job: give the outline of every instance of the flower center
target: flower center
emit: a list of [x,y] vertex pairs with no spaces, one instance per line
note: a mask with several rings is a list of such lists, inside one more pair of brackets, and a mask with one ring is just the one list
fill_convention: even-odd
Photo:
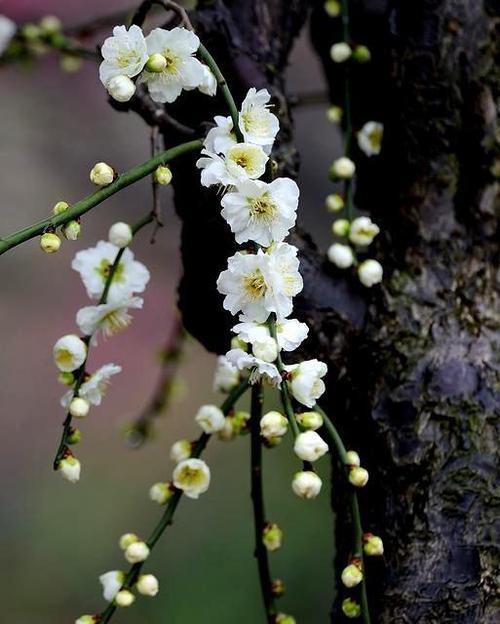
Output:
[[[108,259],[102,259],[98,267],[95,268],[96,271],[101,277],[104,283],[109,276],[111,270],[112,264]],[[124,267],[124,263],[119,263],[114,273],[112,282],[116,282],[121,283],[125,282]]]
[[378,150],[380,150],[382,140],[383,132],[384,131],[379,128],[374,128],[369,134],[369,141],[373,149]]
[[204,482],[204,477],[202,471],[194,469],[187,466],[182,469],[180,477],[180,481],[184,484],[188,486],[193,486],[200,485]]
[[130,51],[123,52],[117,57],[116,61],[118,66],[124,68],[129,66],[135,64],[139,63],[140,59],[138,52],[134,50],[128,50]]
[[264,108],[257,108],[243,113],[242,112],[241,116],[245,130],[250,133],[259,136],[265,136],[269,133],[268,120],[268,111]]
[[265,294],[267,290],[267,286],[263,275],[260,270],[256,270],[254,273],[247,275],[244,279],[244,289],[251,299],[257,299],[262,298]]
[[123,309],[121,310],[112,310],[102,318],[101,323],[103,332],[106,337],[110,337],[126,329],[131,324],[131,316]]
[[58,364],[64,366],[65,368],[72,366],[73,362],[73,355],[70,350],[62,349],[58,351],[55,359]]
[[276,205],[269,197],[267,193],[266,193],[257,198],[248,198],[250,216],[255,219],[270,222],[274,220],[276,213]]
[[172,74],[178,74],[178,57],[169,50],[164,50],[162,53],[166,61],[166,66],[164,72]]

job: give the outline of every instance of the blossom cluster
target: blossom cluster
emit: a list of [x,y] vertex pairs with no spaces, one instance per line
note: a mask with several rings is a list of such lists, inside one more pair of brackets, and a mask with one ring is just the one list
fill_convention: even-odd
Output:
[[[79,273],[88,296],[94,303],[79,310],[75,319],[81,335],[67,334],[57,340],[53,348],[54,361],[60,372],[59,380],[70,389],[61,397],[61,406],[69,412],[69,418],[83,418],[87,416],[91,406],[99,406],[112,377],[121,371],[121,367],[113,363],[105,364],[91,374],[87,373],[86,366],[89,346],[97,344],[98,336],[109,337],[125,329],[132,320],[130,310],[142,308],[143,299],[136,294],[145,290],[150,278],[149,270],[134,258],[134,254],[127,246],[133,237],[130,225],[119,222],[110,228],[108,241],[99,241],[96,246],[77,252],[72,262],[72,268]],[[58,460],[58,469],[64,478],[73,483],[79,480],[81,465],[68,446],[64,446],[62,456]],[[71,428],[69,434],[64,436],[63,444],[75,444],[81,436],[79,429]]]
[[176,27],[172,29],[155,28],[146,37],[139,26],[133,25],[127,29],[124,25],[113,28],[113,36],[106,39],[101,49],[103,60],[99,69],[100,80],[112,98],[120,102],[125,102],[131,99],[135,93],[137,84],[144,84],[152,100],[159,103],[170,103],[176,100],[183,90],[197,89],[207,95],[214,96],[217,88],[216,80],[210,69],[195,56],[201,42],[195,33],[182,27]]

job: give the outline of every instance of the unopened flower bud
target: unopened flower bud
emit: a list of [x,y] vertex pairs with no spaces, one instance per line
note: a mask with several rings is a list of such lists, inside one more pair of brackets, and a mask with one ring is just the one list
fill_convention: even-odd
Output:
[[361,608],[359,604],[354,600],[350,598],[345,598],[342,603],[342,610],[344,614],[347,618],[358,618],[361,613]]
[[344,200],[340,194],[334,193],[330,193],[326,198],[326,207],[329,212],[337,212],[341,211],[344,207]]
[[282,545],[283,537],[283,533],[281,529],[277,524],[273,523],[269,523],[264,528],[262,537],[262,541],[264,545],[268,551],[274,551],[279,549]]
[[270,449],[275,447],[279,445],[282,442],[283,438],[279,436],[275,436],[273,437],[263,438],[263,440],[262,441],[265,447]]
[[52,209],[52,213],[55,217],[56,216],[64,212],[69,208],[69,204],[64,201],[60,201],[56,203]]
[[354,254],[352,248],[348,245],[343,244],[339,243],[334,243],[328,248],[327,253],[329,261],[339,268],[345,269],[350,267],[354,262]]
[[260,432],[262,436],[267,439],[279,437],[280,438],[286,434],[288,429],[288,422],[285,416],[279,412],[274,410],[265,414],[260,421]]
[[160,73],[164,71],[167,65],[167,59],[162,54],[158,53],[153,53],[155,54],[150,55],[146,63],[145,68],[147,71],[155,73]]
[[58,378],[59,384],[60,383],[67,386],[71,386],[74,384],[75,380],[73,373],[69,372],[59,372],[57,380]]
[[83,64],[83,59],[75,54],[61,54],[59,61],[59,65],[61,70],[66,73],[70,74],[75,73],[80,70]]
[[140,539],[136,534],[132,533],[126,533],[121,536],[119,540],[119,546],[121,550],[125,550],[132,544],[140,541]]
[[360,264],[358,268],[358,275],[359,279],[363,285],[367,287],[371,287],[376,284],[381,282],[383,277],[383,268],[381,264],[377,261],[373,259],[367,259]]
[[98,621],[97,616],[93,615],[81,615],[76,621],[75,619],[75,624],[97,624]]
[[253,353],[257,358],[262,360],[266,362],[273,362],[277,359],[278,353],[278,347],[277,343],[275,339],[269,336],[255,341],[252,346]]
[[109,165],[103,162],[98,162],[100,163],[96,163],[90,172],[90,178],[91,182],[98,186],[106,186],[112,183],[115,177],[115,172],[113,168]]
[[131,606],[134,602],[135,598],[134,594],[128,590],[124,589],[119,591],[116,595],[114,600],[116,605],[119,607],[127,607]]
[[371,53],[368,47],[363,45],[358,45],[360,46],[356,46],[353,52],[353,59],[360,63],[365,63],[371,61]]
[[50,232],[46,232],[41,236],[40,241],[40,246],[42,250],[46,253],[54,253],[58,251],[61,245],[61,240],[57,234]]
[[364,537],[364,551],[366,555],[371,556],[382,556],[384,553],[384,547],[382,539],[378,536],[371,534],[365,534]]
[[354,467],[350,469],[349,476],[349,480],[352,485],[356,487],[364,487],[367,483],[369,478],[369,474],[367,470],[363,468],[358,466],[359,467]]
[[39,27],[44,35],[50,35],[54,34],[58,32],[62,29],[62,25],[61,21],[57,16],[47,15],[42,18],[39,23]]
[[284,595],[286,589],[285,582],[281,579],[274,579],[271,584],[271,592],[274,597],[280,597]]
[[89,402],[81,397],[74,397],[70,402],[68,410],[72,417],[79,418],[84,418],[88,415],[90,408]]
[[172,173],[169,167],[161,165],[155,170],[154,175],[153,173],[155,182],[161,185],[169,185],[172,180]]
[[145,561],[148,557],[150,553],[150,550],[146,543],[142,541],[137,541],[132,543],[125,549],[124,556],[129,563],[133,564]]
[[173,462],[178,463],[190,457],[191,456],[192,446],[190,441],[186,439],[182,439],[174,443],[171,447],[169,455],[170,458]]
[[81,469],[81,465],[78,459],[71,455],[59,461],[58,470],[63,478],[64,479],[72,483],[78,482],[80,475]]
[[350,158],[343,156],[334,161],[330,168],[329,173],[332,180],[343,179],[341,180],[351,179],[355,172],[355,164]]
[[[59,370],[66,373],[70,373],[75,370],[81,367],[87,356],[87,345],[80,337],[74,334],[67,334],[57,340],[53,347],[53,355],[55,363]],[[72,374],[71,384],[74,380]]]
[[129,224],[122,222],[115,222],[110,228],[108,234],[108,238],[109,242],[120,248],[123,248],[129,245],[133,237],[133,233],[131,228]]
[[348,230],[349,236],[349,240],[356,245],[365,246],[369,245],[378,234],[380,232],[380,228],[374,223],[373,223],[369,217],[363,216],[353,220]]
[[125,75],[118,75],[109,80],[106,85],[106,89],[109,95],[115,100],[119,102],[127,102],[134,96],[136,89],[136,85],[131,79],[131,78]]
[[295,474],[292,483],[293,492],[299,497],[307,500],[316,498],[321,491],[322,481],[318,475],[312,471],[300,471]]
[[363,576],[362,572],[358,566],[354,564],[350,564],[342,570],[341,578],[342,582],[346,587],[351,588],[355,587],[363,580]]
[[150,574],[144,574],[139,576],[136,586],[139,593],[144,596],[153,597],[157,595],[159,591],[159,584],[158,579],[154,575]]
[[195,417],[195,420],[204,432],[208,434],[215,433],[223,429],[225,422],[225,418],[224,414],[220,408],[214,405],[207,404],[200,407]]
[[342,109],[338,106],[330,106],[327,110],[326,114],[327,120],[331,123],[338,123],[341,121],[343,113]]
[[165,483],[159,482],[150,487],[149,493],[149,497],[152,501],[162,505],[166,504],[171,498],[173,494],[173,488],[169,482]]
[[31,42],[37,41],[41,35],[41,30],[39,26],[35,24],[31,23],[27,23],[22,26],[21,31],[22,34],[25,39]]
[[276,624],[296,624],[296,619],[292,616],[287,614],[281,613],[279,613],[276,617]]
[[340,237],[345,237],[349,233],[350,227],[350,222],[346,219],[338,219],[333,222],[332,226],[332,230],[334,234]]
[[295,416],[296,420],[300,426],[304,429],[309,430],[317,430],[322,426],[323,422],[323,418],[320,413],[313,411],[309,411],[307,412],[297,413]]
[[81,439],[82,435],[80,430],[76,428],[72,428],[66,439],[67,443],[71,445],[74,445],[78,443]]
[[344,62],[349,59],[352,53],[351,47],[346,42],[341,42],[332,45],[330,51],[330,56],[332,60],[336,63],[340,63]]
[[359,455],[356,451],[350,450],[346,452],[346,464],[351,467],[359,467],[360,465],[360,459]]
[[62,227],[62,231],[64,236],[67,240],[73,241],[77,240],[80,234],[81,230],[81,225],[79,221],[75,220],[71,220]]
[[307,431],[299,434],[296,438],[294,445],[294,451],[297,456],[304,461],[314,462],[328,452],[328,446],[324,440],[314,431]]
[[324,9],[326,12],[330,17],[336,17],[340,15],[341,11],[341,6],[339,1],[337,0],[327,0],[324,4]]

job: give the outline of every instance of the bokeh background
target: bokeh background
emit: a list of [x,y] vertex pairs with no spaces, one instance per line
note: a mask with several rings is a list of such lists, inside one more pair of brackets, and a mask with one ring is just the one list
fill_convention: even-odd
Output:
[[[117,220],[133,221],[150,207],[150,184],[144,181],[108,200],[83,218],[83,234],[77,243],[66,242],[56,256],[43,255],[34,240],[0,257],[0,403],[2,452],[0,456],[0,536],[2,557],[0,591],[3,619],[11,624],[61,624],[74,621],[79,614],[98,612],[104,607],[97,578],[102,572],[124,566],[116,541],[123,532],[132,531],[147,536],[162,511],[146,497],[150,484],[170,477],[169,445],[180,437],[198,435],[192,418],[200,402],[218,401],[211,389],[214,357],[191,339],[178,375],[184,388],[157,426],[155,439],[136,451],[124,445],[124,429],[146,404],[159,374],[158,354],[175,317],[175,288],[181,269],[178,252],[179,229],[167,190],[163,196],[166,224],[153,246],[144,232],[134,244],[134,254],[150,268],[152,278],[145,295],[145,306],[128,331],[99,346],[91,355],[91,368],[110,361],[123,365],[123,373],[115,378],[105,400],[82,425],[84,436],[76,451],[83,464],[83,477],[76,487],[64,482],[50,468],[64,416],[58,402],[61,393],[51,356],[51,346],[60,335],[73,331],[75,310],[88,303],[83,287],[69,265],[75,252],[105,237],[110,224]],[[132,115],[118,114],[111,109],[92,62],[75,75],[62,74],[55,56],[47,56],[30,69],[17,66],[0,69],[0,236],[46,216],[57,200],[73,202],[93,191],[87,173],[95,162],[103,159],[122,171],[148,158],[149,134],[142,121]],[[183,500],[170,527],[146,566],[161,579],[161,591],[156,599],[139,599],[132,609],[119,611],[113,620],[119,623],[174,624],[205,622],[252,624],[263,621],[256,566],[253,556],[253,531],[249,493],[249,438],[241,438],[232,443],[211,442],[206,457],[214,473],[211,489],[197,501]],[[304,504],[291,493],[290,480],[296,465],[288,440],[275,450],[265,452],[265,490],[269,519],[278,522],[285,530],[285,546],[271,557],[273,576],[285,579],[288,589],[279,606],[303,624],[326,622],[332,594],[332,522],[327,485],[318,500]],[[323,198],[331,189],[325,171],[338,150],[338,135],[325,119],[325,104],[295,110],[297,144],[302,156],[300,221],[324,248],[330,240],[330,220],[323,207]],[[0,12],[21,23],[55,13],[68,25],[133,4],[129,2],[2,0]],[[294,50],[286,77],[290,94],[322,90],[321,71],[304,33]],[[318,469],[327,478],[329,461],[323,459]]]

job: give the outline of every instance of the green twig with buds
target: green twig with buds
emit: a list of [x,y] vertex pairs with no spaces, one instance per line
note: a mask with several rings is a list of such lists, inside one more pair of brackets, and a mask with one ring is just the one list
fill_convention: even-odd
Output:
[[[72,433],[72,416],[69,410],[63,424],[63,431],[53,464],[54,470],[57,470],[60,462],[68,452],[68,447],[69,439]],[[117,253],[106,279],[102,294],[97,305],[106,304],[108,295],[113,279],[118,267],[125,248],[121,248]],[[78,397],[80,389],[86,377],[86,366],[89,355],[91,336],[84,336],[83,341],[87,347],[87,353],[84,361],[76,373],[73,391],[73,398]],[[145,226],[153,220],[153,214],[149,213],[137,222],[131,227],[133,236]]]
[[[165,510],[160,520],[152,532],[146,543],[151,551],[163,534],[167,527],[173,523],[173,517],[183,494],[182,490],[176,489]],[[249,381],[246,379],[235,388],[231,392],[222,404],[220,409],[226,415],[231,411],[238,400],[246,391],[249,386]],[[136,581],[145,562],[133,564],[126,576],[121,589],[130,589]],[[212,436],[203,432],[194,444],[191,457],[196,458],[200,457],[210,438]],[[110,621],[117,608],[115,603],[111,602],[103,612],[98,616],[97,623],[104,624]]]
[[97,191],[76,203],[63,212],[40,221],[24,228],[4,238],[0,238],[0,255],[13,248],[35,237],[64,225],[70,221],[77,219],[116,193],[140,180],[153,172],[158,166],[166,164],[187,153],[200,150],[202,146],[202,140],[196,140],[184,143],[160,153],[147,161],[117,176],[115,180],[108,185],[101,188]]

